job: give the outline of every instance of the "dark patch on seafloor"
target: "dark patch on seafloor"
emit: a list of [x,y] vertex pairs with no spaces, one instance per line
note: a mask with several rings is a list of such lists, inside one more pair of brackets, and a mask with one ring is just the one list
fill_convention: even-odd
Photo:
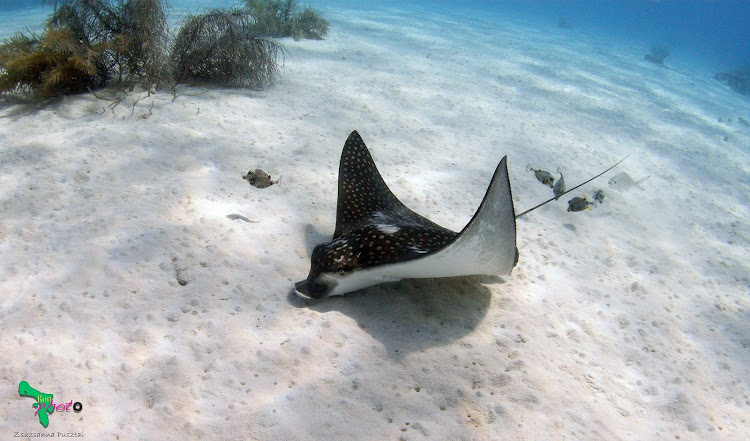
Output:
[[576,230],[576,226],[574,224],[566,223],[568,224],[563,224],[564,227],[569,230],[575,232]]

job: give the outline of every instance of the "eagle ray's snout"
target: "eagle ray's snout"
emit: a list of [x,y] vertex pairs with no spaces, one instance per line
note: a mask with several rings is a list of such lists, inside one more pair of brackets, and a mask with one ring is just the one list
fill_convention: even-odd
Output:
[[317,299],[321,299],[329,296],[329,295],[335,286],[330,286],[320,283],[316,280],[311,280],[311,277],[306,278],[308,279],[294,283],[294,290],[295,294],[304,299],[308,300]]

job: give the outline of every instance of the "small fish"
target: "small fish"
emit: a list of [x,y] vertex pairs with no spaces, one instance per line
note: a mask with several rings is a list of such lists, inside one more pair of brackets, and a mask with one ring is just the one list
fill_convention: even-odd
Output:
[[609,180],[608,183],[611,187],[616,189],[620,191],[624,191],[629,189],[635,186],[642,190],[645,190],[640,184],[650,178],[650,176],[647,176],[637,181],[633,180],[629,174],[623,172],[616,175]]
[[593,199],[599,203],[602,204],[605,197],[603,190],[599,189],[595,191],[595,192],[593,195]]
[[277,184],[280,180],[280,178],[276,180],[271,180],[271,176],[259,168],[254,170],[251,170],[245,175],[242,178],[248,181],[252,185],[256,187],[261,189],[269,187],[272,185]]
[[542,170],[537,170],[531,167],[531,164],[527,164],[526,171],[533,171],[537,180],[542,183],[549,186],[552,189],[554,185],[554,178],[549,172]]
[[586,196],[584,193],[583,197],[574,197],[568,201],[569,206],[567,210],[569,212],[577,212],[582,211],[585,209],[592,209],[589,207],[594,206],[592,202],[588,201]]
[[232,220],[241,220],[245,222],[252,223],[258,223],[261,221],[257,220],[252,220],[244,216],[237,214],[228,214],[226,217]]
[[555,200],[558,200],[560,196],[561,196],[566,192],[566,188],[563,175],[560,168],[558,166],[557,171],[560,175],[560,179],[554,184],[553,191],[555,196]]

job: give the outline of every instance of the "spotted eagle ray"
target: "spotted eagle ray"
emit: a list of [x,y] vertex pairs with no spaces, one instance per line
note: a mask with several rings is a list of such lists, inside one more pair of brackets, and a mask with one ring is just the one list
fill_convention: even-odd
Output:
[[[473,275],[509,275],[517,263],[519,256],[516,244],[516,219],[556,199],[552,198],[518,215],[515,214],[507,168],[507,156],[503,157],[496,169],[482,202],[472,218],[460,233],[444,228],[407,208],[391,191],[382,178],[366,146],[357,131],[352,131],[345,144],[340,159],[336,224],[332,242],[316,245],[311,256],[311,268],[307,279],[294,284],[294,292],[302,298],[314,299],[343,294],[377,284],[396,281],[406,278],[434,278]],[[564,193],[572,191],[614,168],[622,160],[607,170]]]

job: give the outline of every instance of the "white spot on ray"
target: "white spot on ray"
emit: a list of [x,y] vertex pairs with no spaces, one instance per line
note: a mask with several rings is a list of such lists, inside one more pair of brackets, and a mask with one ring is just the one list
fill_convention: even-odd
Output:
[[382,232],[388,234],[394,234],[400,230],[398,226],[390,224],[377,224],[376,227]]
[[372,214],[372,218],[376,221],[375,227],[382,232],[388,234],[394,234],[400,230],[400,227],[392,223],[388,216],[382,212],[378,211]]

